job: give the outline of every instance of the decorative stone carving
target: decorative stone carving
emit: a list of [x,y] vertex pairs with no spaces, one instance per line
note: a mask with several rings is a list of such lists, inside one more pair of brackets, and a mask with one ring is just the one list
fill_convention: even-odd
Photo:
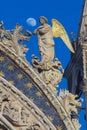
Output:
[[[54,104],[54,106],[56,106],[56,108],[61,108],[61,106],[58,104],[57,99],[55,98],[56,100],[53,102],[53,99],[52,96],[54,96],[54,95],[51,95],[51,93],[50,93],[50,98],[52,99],[52,103]],[[67,125],[68,129],[70,128],[70,129],[73,129],[73,125],[70,124],[71,121],[70,120],[68,120],[68,116],[64,113],[63,114],[66,115],[65,117],[66,117],[67,120],[66,122],[69,122],[65,124],[68,124],[68,126]],[[37,78],[39,82],[37,82],[38,84],[42,87],[43,86],[43,90],[45,88],[45,89],[47,92],[50,92],[50,91],[48,91],[48,89],[46,88],[45,84],[43,85],[43,84],[41,84],[42,82],[40,82],[40,79],[39,78]],[[18,59],[19,60],[19,63],[20,63],[20,58]],[[28,70],[28,72],[29,72],[29,68],[27,67],[28,69],[27,70]],[[61,113],[65,111],[61,111]],[[22,129],[26,129],[26,128],[22,128]],[[33,75],[35,75],[36,76],[33,72]],[[26,65],[23,63],[23,65]],[[37,77],[40,77],[37,75]],[[14,56],[13,54],[12,56]],[[5,48],[3,49],[4,50]],[[36,77],[35,77],[36,80]],[[30,129],[30,126],[29,129]],[[30,70],[32,70],[30,69]],[[41,83],[39,84],[39,83]],[[7,49],[7,48],[6,48]],[[9,54],[10,54],[10,53]],[[14,59],[13,60],[14,60]],[[16,60],[17,61],[17,60]],[[22,61],[21,61],[22,62]],[[19,64],[20,65],[20,64]],[[29,73],[30,74],[30,73]],[[41,84],[41,85],[40,84]],[[45,87],[44,86],[45,86]],[[10,89],[11,89],[11,88]],[[59,106],[59,107],[58,106]],[[67,117],[66,116],[67,116]],[[71,126],[70,126],[71,125]],[[69,127],[68,127],[69,126]]]
[[56,59],[55,58],[54,62],[47,63],[41,62],[37,59],[39,58],[34,57],[34,59],[32,61],[33,67],[34,67],[36,72],[40,75],[41,79],[49,86],[51,87],[52,91],[56,94],[57,93],[56,89],[58,85],[59,82],[61,81],[64,71],[60,62]]
[[28,51],[28,48],[25,48],[27,47],[20,43],[25,40],[29,40],[32,34],[30,31],[26,31],[23,33],[20,32],[23,30],[23,27],[18,25],[17,23],[15,29],[11,30],[13,31],[7,30],[5,30],[5,29],[2,22],[1,21],[0,30],[0,40],[7,46],[14,51],[21,57],[23,58],[25,56],[24,53]]
[[78,102],[80,101],[75,99],[79,96],[71,94],[69,91],[65,90],[61,90],[59,95],[59,99],[61,103],[67,112],[71,119],[76,129],[77,130],[79,130],[81,126],[79,122],[76,118],[71,118],[72,112],[75,112],[73,113],[78,114],[78,107],[81,107],[81,102]]
[[79,96],[71,94],[69,91],[65,90],[61,90],[59,95],[59,99],[61,103],[62,104],[69,115],[70,116],[71,116],[73,111],[74,113],[78,114],[78,112],[77,107],[81,107],[81,102],[80,102],[77,100],[75,99]]
[[[22,60],[21,59],[20,57],[16,59],[16,55],[13,53],[10,52],[12,51],[7,48],[1,43],[0,44],[0,50],[3,50],[3,52],[7,52],[6,54],[14,60],[15,58],[16,60],[16,64],[20,66],[21,69],[25,70],[25,72],[31,76],[34,80],[34,82],[38,84],[41,89],[45,91],[44,92],[50,101],[52,101],[52,103],[55,108],[60,115],[61,118],[64,117],[62,118],[67,120],[64,122],[66,125],[67,129],[75,130],[74,129],[74,127],[71,121],[71,120],[67,115],[65,111],[59,101],[60,100],[55,97],[54,96],[50,90],[47,86],[47,85],[44,84],[41,80],[37,74],[33,73],[33,72],[29,65]],[[3,80],[3,85],[4,83],[6,87],[6,88],[10,88],[7,90],[8,92],[11,91],[13,92],[12,96],[14,93],[18,96],[19,95],[18,91],[14,91],[14,90],[11,85],[10,87],[6,81],[6,84],[4,79],[2,80],[2,78],[0,78],[0,82],[2,83]],[[25,100],[25,98],[23,99],[23,94],[22,96],[20,95],[19,97],[21,100],[22,98],[25,103],[26,103]],[[41,121],[41,117],[42,117],[40,112],[38,112],[38,114]],[[52,125],[49,125],[49,129],[53,128],[53,129],[55,128],[50,126]],[[44,120],[45,118],[43,120],[44,123],[46,120]],[[31,105],[31,110],[33,108]],[[4,86],[1,87],[4,88]],[[36,111],[36,109],[33,110]],[[30,104],[28,104],[29,105],[30,107]],[[47,123],[49,122],[45,122]]]
[[17,130],[39,130],[43,129],[38,122],[29,111],[22,106],[22,104],[10,95],[5,94],[7,93],[2,93],[4,92],[0,90],[0,112],[12,125],[16,128],[17,126]]
[[79,130],[81,127],[81,125],[77,119],[72,119],[72,121],[76,129],[77,130]]

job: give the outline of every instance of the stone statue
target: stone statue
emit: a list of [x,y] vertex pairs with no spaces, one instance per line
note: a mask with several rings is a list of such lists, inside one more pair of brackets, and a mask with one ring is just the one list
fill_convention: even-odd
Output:
[[40,20],[41,26],[37,28],[34,32],[34,34],[36,34],[38,38],[38,42],[41,56],[42,60],[42,62],[49,62],[53,61],[54,57],[54,41],[53,40],[52,29],[50,25],[49,26],[47,22],[48,22],[47,18],[43,17],[40,17]]
[[53,37],[60,37],[71,51],[74,53],[74,50],[70,42],[67,34],[64,28],[57,20],[53,19],[52,20],[52,28],[49,24],[48,26],[48,21],[46,17],[42,16],[40,18],[41,27],[40,25],[34,32],[34,34],[36,34],[38,38],[38,40],[39,48],[42,60],[42,62],[49,62],[53,61],[55,53],[54,50],[54,42]]
[[60,82],[63,75],[64,71],[60,62],[58,62],[60,61],[55,59],[54,43],[55,45],[53,38],[55,37],[59,37],[63,40],[70,50],[74,53],[74,50],[70,42],[67,34],[64,28],[57,20],[53,19],[52,20],[52,28],[48,23],[48,21],[46,17],[42,16],[40,18],[41,27],[40,25],[35,31],[34,29],[34,33],[38,38],[38,43],[41,56],[41,61],[36,57],[33,58],[32,62],[33,66],[35,69],[35,71],[39,72],[40,76],[44,82],[48,85],[53,86],[55,89],[53,89],[55,93],[55,90],[58,84]]

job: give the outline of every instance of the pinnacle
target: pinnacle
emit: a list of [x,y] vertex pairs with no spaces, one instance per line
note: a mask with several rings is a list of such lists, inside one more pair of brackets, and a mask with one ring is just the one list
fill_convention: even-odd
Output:
[[87,31],[87,0],[85,0],[84,3],[82,16],[81,21],[80,33],[82,33],[86,31]]

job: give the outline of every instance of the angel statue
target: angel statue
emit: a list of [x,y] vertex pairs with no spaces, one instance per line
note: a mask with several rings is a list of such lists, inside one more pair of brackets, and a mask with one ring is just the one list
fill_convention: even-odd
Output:
[[55,53],[54,48],[54,42],[53,38],[56,37],[56,38],[59,37],[61,38],[70,50],[70,51],[74,53],[74,50],[71,44],[67,34],[64,28],[56,19],[52,19],[52,28],[49,24],[48,26],[48,21],[46,17],[42,16],[40,18],[41,27],[40,25],[34,32],[34,34],[36,34],[38,38],[38,40],[39,48],[42,60],[42,62],[48,62],[53,61]]
[[[54,77],[51,76],[56,74],[54,73],[56,72],[57,74],[57,71],[59,76],[59,72],[58,69],[61,68],[62,68],[61,63],[58,62],[60,61],[55,61],[55,60],[54,56],[55,58],[54,43],[55,45],[53,38],[56,37],[56,38],[59,37],[63,40],[66,45],[70,50],[73,54],[74,52],[74,50],[71,43],[70,42],[69,38],[64,28],[56,19],[52,19],[52,28],[48,23],[48,19],[46,17],[42,16],[40,18],[41,27],[40,25],[35,31],[34,29],[34,34],[36,35],[38,39],[38,43],[41,56],[41,62],[37,59],[39,58],[35,59],[35,57],[32,61],[34,67],[40,69],[40,73],[42,69],[42,71],[41,75],[45,75],[45,78],[44,76],[42,76],[44,80],[47,76],[46,80],[50,82],[50,81],[54,81],[52,80],[56,78]],[[52,77],[52,79],[48,80],[48,79]],[[51,74],[49,77],[49,73],[51,73]],[[55,81],[59,81],[58,79]],[[46,84],[46,81],[45,82]]]

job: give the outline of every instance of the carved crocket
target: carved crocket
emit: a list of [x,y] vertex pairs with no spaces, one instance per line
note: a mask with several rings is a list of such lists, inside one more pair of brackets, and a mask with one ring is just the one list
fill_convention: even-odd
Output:
[[24,57],[23,53],[28,51],[28,49],[26,48],[27,47],[22,44],[20,46],[20,43],[27,40],[27,42],[30,38],[32,34],[31,32],[27,30],[23,33],[21,32],[23,29],[23,27],[18,25],[17,23],[15,29],[11,30],[13,31],[7,30],[5,30],[4,26],[3,28],[3,23],[1,23],[0,30],[0,40],[11,49],[15,51],[19,56]]
[[78,110],[77,107],[81,107],[81,102],[80,102],[77,100],[76,99],[77,95],[74,95],[69,92],[70,91],[65,90],[61,90],[60,92],[59,99],[61,103],[62,104],[69,115],[71,118],[72,112],[73,112],[77,114],[78,114]]

